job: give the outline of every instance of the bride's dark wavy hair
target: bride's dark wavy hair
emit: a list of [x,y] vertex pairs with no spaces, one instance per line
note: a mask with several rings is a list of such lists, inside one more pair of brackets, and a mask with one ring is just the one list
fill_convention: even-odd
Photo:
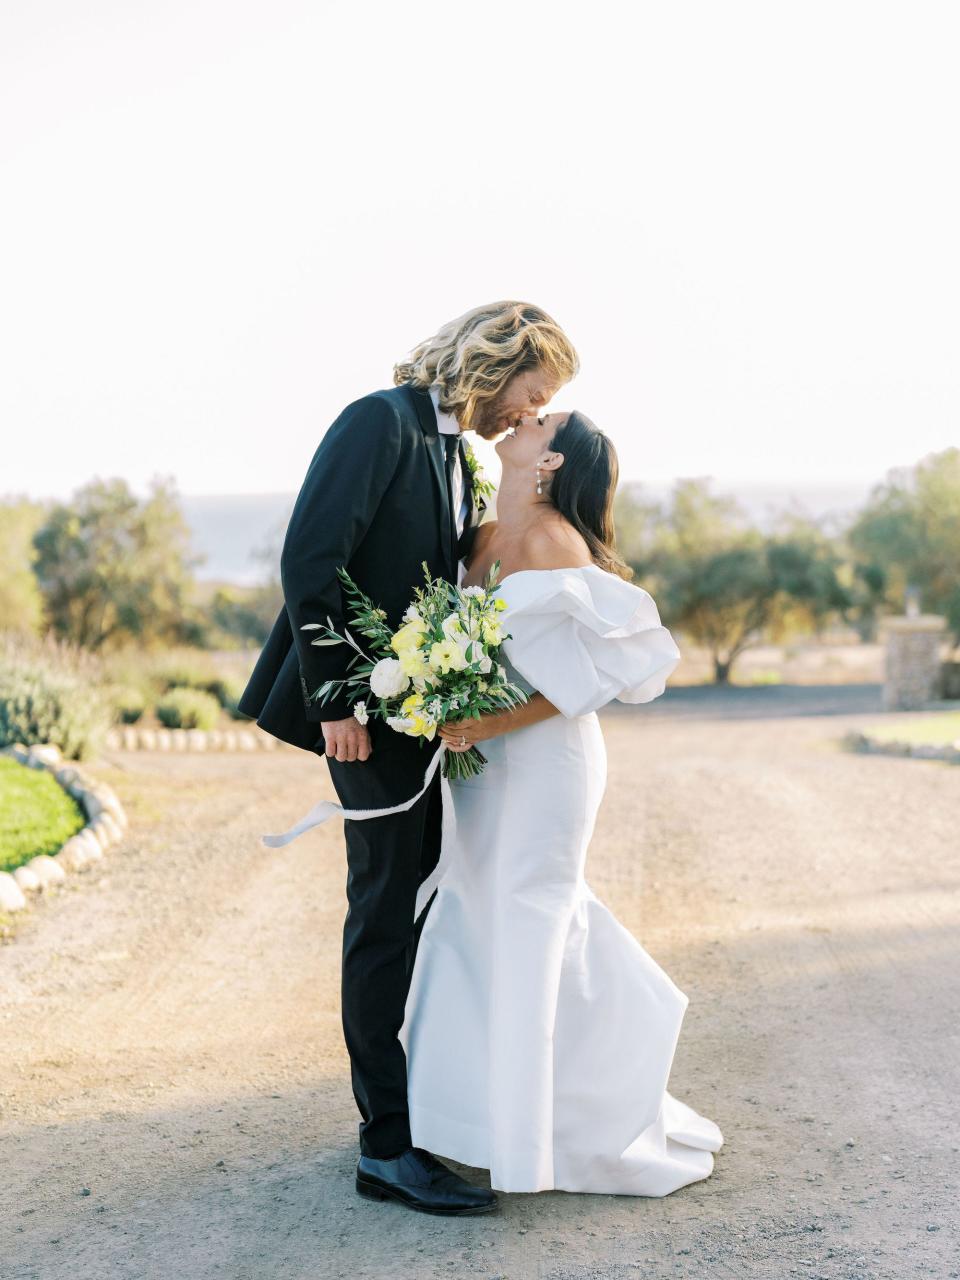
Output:
[[548,493],[553,506],[584,537],[596,566],[629,580],[634,573],[617,551],[613,511],[619,473],[618,457],[612,441],[588,418],[578,411],[572,411],[554,435],[548,449],[563,454],[564,461],[558,470],[551,473]]

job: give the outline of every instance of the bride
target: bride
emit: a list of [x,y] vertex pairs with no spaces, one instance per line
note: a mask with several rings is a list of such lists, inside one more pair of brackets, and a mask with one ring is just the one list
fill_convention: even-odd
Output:
[[492,1188],[508,1192],[567,1191],[662,1196],[709,1175],[723,1139],[718,1126],[666,1091],[687,997],[595,896],[584,879],[585,858],[605,786],[606,756],[596,711],[612,699],[641,704],[659,696],[680,655],[649,594],[625,580],[629,573],[613,547],[612,505],[618,473],[612,443],[581,413],[527,417],[496,446],[504,466],[495,522],[480,526],[462,585],[478,585],[499,560],[510,675],[531,694],[528,703],[508,713],[447,725],[441,732],[448,751],[480,743],[489,763],[478,777],[452,782],[444,798],[443,852],[437,870],[420,889],[418,911],[437,890],[423,924],[400,1038],[406,1053],[412,1138],[417,1147],[490,1171]]

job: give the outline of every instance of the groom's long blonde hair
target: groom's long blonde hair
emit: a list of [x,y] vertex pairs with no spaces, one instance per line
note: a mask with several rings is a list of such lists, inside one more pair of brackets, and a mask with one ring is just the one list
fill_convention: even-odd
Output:
[[565,385],[580,369],[577,353],[561,327],[545,312],[532,304],[516,301],[501,301],[476,308],[443,326],[438,333],[424,341],[393,369],[395,385],[410,384],[422,390],[439,383],[441,410],[456,417],[464,430],[474,426],[479,408],[496,398],[514,375],[539,367],[554,381]]

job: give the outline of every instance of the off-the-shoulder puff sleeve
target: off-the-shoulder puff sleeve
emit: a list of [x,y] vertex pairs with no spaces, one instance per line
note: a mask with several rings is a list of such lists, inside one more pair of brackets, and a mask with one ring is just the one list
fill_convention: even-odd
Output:
[[649,702],[663,693],[667,678],[679,662],[680,653],[669,631],[662,626],[655,602],[647,591],[599,568],[590,566],[584,568],[522,571],[506,576],[498,592],[508,605],[503,615],[505,629],[510,635],[503,649],[512,666],[568,718],[593,712],[614,699],[633,704]]

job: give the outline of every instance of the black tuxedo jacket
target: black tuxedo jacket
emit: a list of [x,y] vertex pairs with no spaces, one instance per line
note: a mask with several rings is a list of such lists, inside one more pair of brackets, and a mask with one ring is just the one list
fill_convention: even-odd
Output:
[[310,697],[326,680],[344,678],[352,651],[346,646],[312,646],[316,632],[300,630],[304,623],[325,623],[329,615],[338,631],[345,623],[345,602],[336,571],[342,565],[375,604],[385,609],[390,627],[396,627],[423,578],[422,562],[426,561],[432,574],[456,583],[458,560],[466,555],[476,532],[476,516],[462,439],[459,445],[467,498],[467,522],[458,546],[446,479],[444,446],[429,393],[406,386],[370,394],[348,406],[327,431],[313,457],[290,519],[281,555],[281,577],[285,606],[277,619],[239,703],[239,709],[272,735],[307,750],[324,751],[321,722],[351,715],[351,703],[340,695],[321,706]]

